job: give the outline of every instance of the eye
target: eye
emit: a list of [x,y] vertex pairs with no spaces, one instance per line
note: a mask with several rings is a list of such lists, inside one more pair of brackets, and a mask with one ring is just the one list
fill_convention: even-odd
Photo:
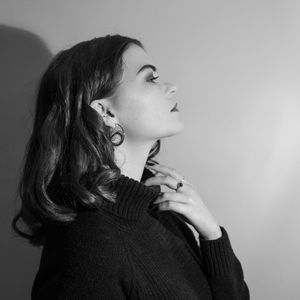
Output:
[[155,80],[159,78],[159,76],[154,77],[150,78],[150,81],[154,82]]

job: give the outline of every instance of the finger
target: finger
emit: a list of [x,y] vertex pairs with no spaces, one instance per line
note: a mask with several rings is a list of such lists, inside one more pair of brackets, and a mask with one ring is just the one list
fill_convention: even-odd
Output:
[[171,192],[162,192],[161,195],[156,198],[156,200],[151,203],[155,204],[160,203],[167,201],[173,201],[182,203],[187,204],[189,203],[189,199],[182,194]]
[[171,210],[179,213],[185,215],[183,214],[187,214],[188,210],[188,206],[186,204],[174,201],[165,201],[163,202],[158,204],[158,209],[161,210]]
[[[184,176],[179,174],[175,169],[168,167],[164,165],[157,164],[153,166],[149,166],[150,171],[156,172],[155,173],[156,176],[159,173],[171,176],[178,180],[182,181],[184,184],[189,185],[191,186],[190,182],[186,180]],[[148,167],[147,165],[146,167]]]
[[[178,189],[177,188],[178,180],[170,176],[164,176],[156,175],[158,176],[151,177],[144,181],[144,184],[147,185],[164,185],[174,190]],[[188,186],[184,183],[183,182],[183,186],[179,188],[179,190],[177,191],[183,192],[187,191]]]
[[159,172],[160,173],[174,177],[176,179],[181,180],[184,176],[178,173],[175,169],[168,167],[164,165],[158,164],[151,166],[146,166],[149,168]]

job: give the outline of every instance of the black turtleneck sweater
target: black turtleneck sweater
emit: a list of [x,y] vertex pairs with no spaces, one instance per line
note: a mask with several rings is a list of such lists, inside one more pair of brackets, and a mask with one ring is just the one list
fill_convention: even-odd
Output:
[[162,211],[148,207],[157,197],[161,191],[160,186],[146,186],[142,182],[154,174],[145,168],[141,182],[122,174],[114,186],[117,193],[117,203],[104,202],[102,209],[94,211],[80,211],[75,221],[69,224],[55,227],[49,233],[43,249],[40,264],[32,288],[32,300],[77,299],[112,299],[173,300],[177,299],[200,300],[245,300],[250,299],[249,290],[245,282],[242,267],[232,248],[226,230],[221,225],[222,236],[214,240],[205,240],[199,235],[199,246],[192,231],[182,220],[177,213],[170,211]]

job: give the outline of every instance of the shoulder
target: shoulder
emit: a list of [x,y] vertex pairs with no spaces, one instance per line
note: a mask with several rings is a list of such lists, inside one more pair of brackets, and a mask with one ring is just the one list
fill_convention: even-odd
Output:
[[[123,293],[129,294],[132,284],[131,266],[128,261],[127,257],[127,253],[121,233],[111,225],[104,221],[101,215],[96,212],[80,212],[75,221],[70,223],[53,227],[47,238],[43,251],[42,263],[40,269],[40,274],[50,273],[55,275],[59,279],[54,292],[47,289],[47,293],[55,293],[55,298],[58,294],[65,299],[97,299],[99,295],[103,295],[108,299],[123,299]],[[36,293],[44,293],[44,289],[37,285],[34,291]]]
[[65,224],[53,227],[50,232],[47,242],[50,244],[54,244],[59,245],[63,254],[64,254],[75,261],[78,259],[96,259],[100,260],[105,259],[107,255],[116,260],[120,258],[125,250],[122,234],[117,227],[107,222],[103,216],[96,211],[85,211],[83,212],[79,212],[75,220]]

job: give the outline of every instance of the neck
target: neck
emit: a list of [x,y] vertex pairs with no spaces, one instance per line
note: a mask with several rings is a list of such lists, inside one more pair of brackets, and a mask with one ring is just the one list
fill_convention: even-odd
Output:
[[115,156],[117,165],[120,169],[122,174],[128,177],[140,182],[144,171],[144,167],[146,163],[148,156],[152,146],[153,146],[153,142],[141,143],[131,143],[128,138],[119,146],[115,148]]

